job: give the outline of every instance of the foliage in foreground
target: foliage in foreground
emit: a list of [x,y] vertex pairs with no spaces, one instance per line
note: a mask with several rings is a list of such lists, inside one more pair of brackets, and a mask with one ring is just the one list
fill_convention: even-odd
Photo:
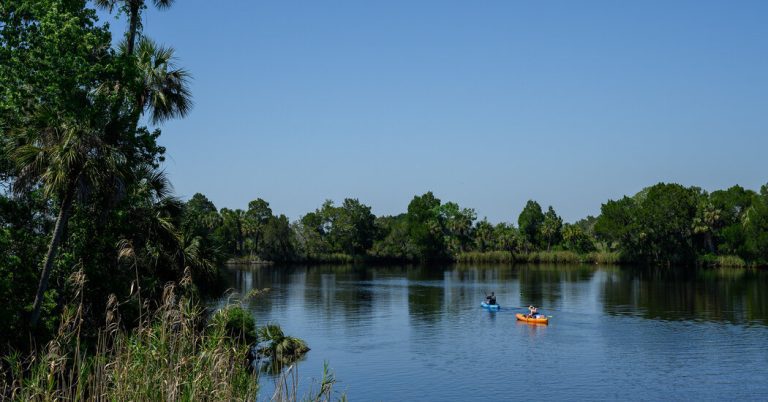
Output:
[[107,312],[109,325],[100,332],[95,352],[91,353],[81,341],[82,307],[67,310],[56,337],[38,354],[24,359],[17,355],[8,358],[9,371],[4,377],[5,382],[0,387],[1,395],[14,400],[254,400],[258,390],[257,374],[250,371],[244,362],[248,346],[242,339],[228,336],[225,326],[214,320],[208,324],[204,323],[202,311],[191,303],[189,298],[177,295],[175,286],[167,285],[163,295],[163,304],[138,327],[129,333],[121,331],[116,299],[112,299],[111,310]]
[[[121,325],[117,301],[113,296],[107,315],[108,325],[100,331],[96,345],[90,348],[82,340],[83,305],[65,310],[57,336],[39,353],[26,357],[16,354],[7,357],[0,381],[0,399],[45,401],[54,400],[255,400],[258,395],[258,371],[251,368],[246,359],[255,331],[253,319],[241,307],[229,306],[206,321],[202,310],[194,304],[188,294],[191,283],[188,276],[180,288],[172,284],[166,285],[162,296],[163,304],[130,333],[120,329]],[[273,338],[279,334],[282,340],[276,343],[277,355],[287,354],[286,343],[299,345],[301,350],[290,349],[291,356],[296,357],[308,349],[303,341],[283,335],[279,326],[271,325],[260,331]],[[330,400],[335,379],[325,372],[319,393],[308,396],[309,400]],[[297,400],[295,393],[284,393],[281,388],[272,399],[279,401]],[[83,290],[84,276],[79,271],[73,278]],[[287,378],[280,378],[281,383],[287,383]]]

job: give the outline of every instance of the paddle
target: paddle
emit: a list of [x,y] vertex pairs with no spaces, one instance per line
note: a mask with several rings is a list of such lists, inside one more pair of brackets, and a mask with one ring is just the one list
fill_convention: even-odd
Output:
[[500,310],[500,306],[496,303],[492,305],[493,304],[488,303],[489,301],[490,296],[488,295],[487,291],[484,290],[483,292],[485,296],[483,303],[485,303],[488,307],[491,310],[495,308],[495,309]]

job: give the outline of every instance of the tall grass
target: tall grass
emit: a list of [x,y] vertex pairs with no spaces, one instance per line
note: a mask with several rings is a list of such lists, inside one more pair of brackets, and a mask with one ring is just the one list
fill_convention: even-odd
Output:
[[[258,392],[258,370],[252,370],[246,363],[249,345],[242,333],[232,330],[232,318],[205,320],[204,311],[184,295],[191,284],[187,275],[178,287],[173,284],[166,285],[159,308],[148,313],[138,327],[129,332],[120,329],[119,304],[114,296],[110,298],[107,313],[107,325],[98,332],[96,344],[89,348],[84,347],[81,337],[83,325],[83,305],[65,309],[56,337],[37,353],[24,358],[18,354],[7,356],[0,377],[0,400],[28,401],[48,401],[61,400],[72,401],[101,400],[124,401],[189,401],[256,400]],[[81,295],[84,279],[80,272],[79,287]],[[282,397],[276,401],[296,400]],[[325,400],[331,398],[329,394],[322,394]]]
[[589,263],[600,264],[619,264],[623,262],[621,257],[621,253],[616,251],[597,251],[586,254],[584,257],[583,262]]
[[516,257],[513,253],[505,251],[490,251],[488,252],[466,252],[458,254],[456,258],[457,262],[474,263],[512,263],[516,261]]
[[469,263],[531,263],[562,264],[585,263],[608,264],[616,264],[621,263],[620,252],[600,251],[584,254],[580,254],[570,251],[557,250],[555,251],[545,251],[516,254],[504,251],[474,252],[461,253],[455,257],[458,262]]
[[743,259],[738,256],[732,255],[715,255],[710,254],[699,257],[699,264],[710,267],[726,267],[743,268],[749,266]]
[[551,264],[564,263],[579,263],[580,259],[579,255],[570,251],[543,251],[539,252],[534,252],[527,254],[527,262],[532,263],[547,263]]
[[112,296],[109,305],[107,326],[100,331],[94,352],[89,353],[81,344],[82,305],[75,310],[65,310],[57,336],[38,354],[22,360],[17,355],[7,359],[10,372],[3,378],[2,395],[12,400],[165,400],[255,400],[258,389],[257,374],[250,371],[243,362],[249,347],[242,340],[228,336],[223,325],[204,325],[202,311],[187,298],[178,296],[176,285],[166,285],[161,305],[137,328],[129,333],[121,331],[116,299]]

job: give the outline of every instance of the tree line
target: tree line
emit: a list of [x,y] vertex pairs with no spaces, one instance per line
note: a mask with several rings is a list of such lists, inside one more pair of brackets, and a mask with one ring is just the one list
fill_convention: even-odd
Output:
[[486,219],[478,220],[476,211],[453,202],[443,202],[431,192],[415,196],[404,213],[392,216],[374,216],[370,207],[350,197],[337,206],[330,200],[293,222],[283,215],[274,215],[266,200],[256,199],[244,210],[217,209],[203,194],[195,194],[186,205],[188,215],[208,224],[194,232],[213,247],[225,251],[226,257],[249,261],[350,261],[355,259],[393,261],[459,260],[471,253],[518,256],[564,252],[577,256],[598,253],[615,255],[614,261],[662,265],[686,265],[735,262],[739,265],[761,265],[768,262],[768,187],[764,186],[757,192],[737,186],[709,193],[697,187],[660,183],[649,187],[632,196],[605,202],[598,217],[589,216],[574,223],[565,223],[551,205],[544,209],[537,201],[529,200],[514,222],[491,223]]

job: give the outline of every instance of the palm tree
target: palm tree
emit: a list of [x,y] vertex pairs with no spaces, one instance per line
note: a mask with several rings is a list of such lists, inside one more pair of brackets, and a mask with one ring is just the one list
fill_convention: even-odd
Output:
[[[123,10],[128,14],[129,20],[129,25],[127,34],[126,54],[130,56],[133,54],[134,49],[138,32],[142,28],[140,12],[145,8],[145,0],[93,0],[98,7],[111,12],[119,2],[122,6]],[[175,0],[153,0],[152,2],[159,10],[169,9]]]
[[722,226],[722,211],[718,209],[711,203],[707,203],[706,205],[700,206],[696,216],[693,221],[693,232],[696,234],[703,234],[704,238],[705,246],[708,252],[713,253],[715,252],[713,237],[714,232]]
[[183,117],[187,115],[192,106],[191,93],[188,86],[190,75],[185,69],[175,66],[174,48],[160,46],[150,39],[142,38],[138,45],[136,56],[136,65],[139,71],[139,81],[136,87],[135,124],[138,117],[146,112],[150,113],[150,120],[153,125],[177,117]]
[[257,330],[257,334],[261,347],[260,352],[271,358],[271,363],[269,366],[273,371],[277,371],[283,365],[292,363],[301,358],[304,354],[310,350],[305,341],[296,337],[286,336],[279,325],[275,324],[267,324]]
[[104,142],[100,134],[100,130],[89,127],[87,121],[79,120],[53,112],[47,109],[42,109],[33,116],[31,124],[24,128],[12,133],[14,147],[10,152],[11,158],[18,168],[18,177],[12,190],[17,193],[22,193],[39,184],[47,198],[57,198],[59,209],[53,233],[43,263],[43,267],[30,318],[30,324],[33,328],[38,322],[44,294],[47,289],[51,270],[70,216],[72,206],[77,196],[86,194],[110,173],[121,179],[125,158],[118,149]]
[[153,169],[147,165],[134,170],[133,182],[138,184],[133,188],[132,200],[129,212],[136,228],[135,233],[140,234],[141,238],[130,239],[132,244],[143,246],[139,253],[145,261],[144,265],[157,267],[162,262],[171,267],[182,247],[182,242],[175,223],[182,214],[183,204],[180,200],[172,195],[172,187],[164,172]]

